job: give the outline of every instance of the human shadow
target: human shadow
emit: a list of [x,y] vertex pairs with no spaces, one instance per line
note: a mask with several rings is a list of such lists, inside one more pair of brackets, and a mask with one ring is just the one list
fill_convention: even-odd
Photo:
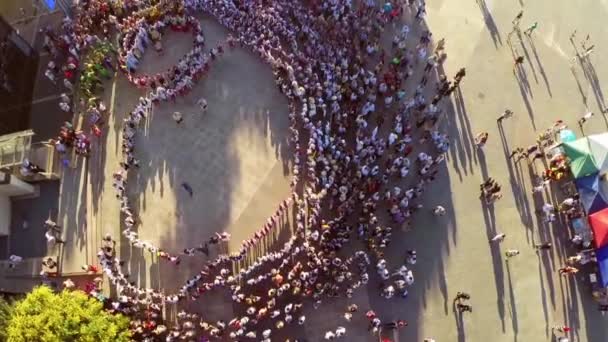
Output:
[[453,303],[452,311],[454,318],[458,335],[458,342],[462,342],[466,341],[466,333],[465,329],[464,320],[465,313],[458,310],[456,306],[456,302]]
[[534,40],[529,36],[528,37],[528,41],[532,50],[536,62],[539,68],[540,73],[542,77],[548,92],[549,96],[552,97],[552,93],[550,83],[541,61],[538,54],[535,44]]
[[594,93],[598,107],[602,110],[606,109],[605,101],[601,85],[594,66],[590,59],[589,55],[582,57],[579,56],[579,62],[585,76],[589,82]]
[[509,181],[516,206],[522,223],[526,228],[526,236],[528,241],[530,241],[533,228],[532,218],[529,201],[526,195],[526,187],[519,161],[516,160],[517,157],[511,157],[511,152],[503,124],[503,122],[498,122],[498,129],[501,142],[507,170],[509,175]]
[[515,294],[511,272],[508,258],[505,263],[506,267],[507,278],[508,288],[509,286],[510,315],[512,323],[512,327],[514,335],[514,341],[517,342],[518,338],[519,328],[518,314],[517,309]]
[[[464,96],[460,88],[456,88],[454,95],[454,102],[447,105],[445,118],[444,120],[446,128],[450,135],[451,141],[449,153],[449,159],[451,159],[452,164],[458,174],[461,182],[463,178],[462,174],[467,175],[473,172],[473,162],[477,163],[476,156],[473,150],[473,134],[464,101]],[[438,71],[441,75],[444,71],[440,67]]]
[[482,13],[484,20],[486,26],[489,32],[495,46],[498,50],[499,45],[503,46],[502,45],[502,41],[500,33],[491,13],[488,8],[485,0],[476,0]]
[[[533,99],[533,94],[531,88],[525,69],[522,64],[515,64],[513,71],[514,76],[517,82],[529,116],[534,129],[536,129],[533,110],[528,95]],[[509,46],[514,60],[519,57],[518,49],[509,41]],[[516,29],[517,36],[527,56],[527,59],[530,60],[522,40],[520,31]],[[534,70],[530,62],[532,70]]]
[[[575,34],[571,35],[569,40],[572,46],[575,53],[575,57],[573,57],[573,60],[577,61],[581,68],[585,77],[591,86],[595,96],[597,104],[600,110],[604,111],[606,108],[603,92],[594,66],[590,59],[591,52],[584,51],[580,51],[575,41]],[[572,65],[572,71],[575,76],[577,83],[579,83],[574,67],[574,62]],[[584,42],[582,45],[583,49],[585,48]],[[586,100],[586,96],[582,97]]]

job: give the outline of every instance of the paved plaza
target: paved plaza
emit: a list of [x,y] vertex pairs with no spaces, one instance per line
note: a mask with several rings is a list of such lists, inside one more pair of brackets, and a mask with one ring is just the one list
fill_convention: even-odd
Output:
[[[583,271],[575,277],[559,277],[557,270],[573,252],[566,241],[570,232],[560,223],[546,225],[534,214],[543,199],[530,196],[533,175],[542,171],[543,165],[511,164],[506,158],[513,148],[533,145],[537,135],[560,118],[580,135],[576,120],[589,109],[597,114],[585,125],[585,133],[606,132],[608,123],[600,111],[605,107],[601,85],[608,79],[608,67],[600,62],[608,47],[603,41],[605,30],[600,19],[608,15],[608,1],[526,1],[470,0],[427,0],[427,23],[435,40],[445,37],[448,58],[441,72],[452,77],[461,66],[468,72],[451,103],[446,103],[444,124],[452,140],[445,167],[423,197],[425,209],[442,204],[449,214],[436,218],[427,209],[416,214],[412,232],[397,231],[386,255],[393,263],[402,262],[405,250],[416,249],[419,261],[413,268],[416,281],[407,299],[379,297],[378,282],[370,281],[368,288],[356,292],[353,300],[325,301],[320,310],[306,309],[307,324],[303,327],[292,325],[285,334],[310,341],[320,341],[324,332],[341,324],[347,327],[347,341],[372,341],[364,316],[345,323],[342,315],[348,302],[375,310],[383,320],[403,319],[410,323],[394,338],[399,341],[420,341],[431,336],[439,342],[466,341],[552,341],[551,326],[565,324],[573,329],[571,341],[608,342],[608,319],[601,315],[591,298],[589,278]],[[288,135],[287,102],[275,85],[270,68],[244,49],[236,49],[212,65],[210,74],[197,84],[189,95],[153,108],[137,141],[136,155],[142,163],[135,177],[129,178],[128,191],[141,221],[138,232],[140,237],[172,252],[198,244],[216,232],[227,231],[233,235],[228,250],[235,251],[242,240],[260,228],[289,192],[291,153],[286,142]],[[130,85],[121,74],[116,81],[106,83],[103,97],[111,111],[103,137],[94,143],[92,155],[87,161],[81,160],[63,173],[57,221],[66,228],[66,248],[48,251],[61,255],[63,273],[77,272],[83,263],[94,263],[104,233],[121,236],[121,217],[110,175],[118,169],[122,121],[144,93]],[[123,240],[120,247],[120,258],[127,261],[128,271],[140,286],[160,288],[169,294],[182,285],[206,260],[187,259],[177,268],[132,248]],[[168,68],[191,48],[192,35],[173,33],[164,38],[165,49],[162,57],[152,50],[145,53],[141,72],[153,73]],[[232,302],[219,290],[191,307],[212,319],[232,317]],[[478,197],[478,184],[490,175],[502,185],[504,198],[487,208]],[[208,47],[214,46],[228,33],[210,17],[200,18]],[[459,290],[472,294],[473,313],[457,314],[452,300]],[[588,33],[595,47],[588,66],[573,58]],[[510,34],[513,18],[523,9],[522,30],[538,21],[539,27],[531,36]],[[473,137],[484,130],[491,136],[482,151],[474,147]],[[496,117],[508,107],[516,114],[498,127]],[[537,254],[532,244],[553,241],[554,249]],[[487,244],[489,238],[502,231],[508,236],[500,246]],[[514,247],[522,253],[506,263],[503,251]],[[208,100],[209,110],[201,115],[195,102],[202,97]],[[289,218],[285,218],[284,227],[274,239],[281,240],[290,233]],[[514,69],[514,56],[524,56],[523,72]],[[173,111],[180,111],[185,119],[179,126],[170,118]],[[180,185],[186,181],[195,191],[191,198]],[[578,32],[572,45],[570,38],[575,28]],[[549,192],[543,200],[556,200]],[[270,240],[267,249],[275,246]]]

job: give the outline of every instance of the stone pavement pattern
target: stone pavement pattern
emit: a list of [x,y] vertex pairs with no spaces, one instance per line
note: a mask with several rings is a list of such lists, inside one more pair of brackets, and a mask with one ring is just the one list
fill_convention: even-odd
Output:
[[[576,7],[577,16],[571,16],[574,4],[564,1],[526,3],[522,28],[538,20],[540,27],[531,40],[512,38],[518,54],[525,55],[525,77],[520,87],[513,69],[513,59],[507,40],[512,18],[521,10],[519,2],[428,0],[428,24],[436,39],[446,37],[448,55],[445,74],[452,75],[463,65],[468,71],[462,85],[462,97],[455,98],[444,123],[453,139],[446,171],[424,196],[427,209],[441,203],[450,213],[440,219],[424,212],[417,216],[412,233],[396,235],[390,260],[400,260],[405,249],[417,249],[419,262],[414,268],[416,281],[407,299],[383,300],[374,286],[357,293],[353,301],[363,308],[371,306],[385,319],[404,318],[411,324],[402,331],[399,341],[418,341],[432,336],[438,341],[550,341],[552,325],[565,323],[574,329],[572,341],[608,341],[607,324],[590,301],[587,279],[560,278],[556,273],[568,252],[563,242],[567,232],[562,226],[540,226],[534,216],[534,200],[530,196],[530,171],[523,165],[511,167],[504,157],[512,147],[533,144],[536,133],[561,118],[572,126],[586,109],[569,65],[574,52],[568,39],[575,27],[583,37],[588,31],[598,44],[591,58],[600,82],[608,76],[608,71],[598,58],[607,47],[600,42],[604,29],[599,19],[607,14],[606,2],[588,2]],[[287,192],[283,151],[285,135],[285,102],[273,86],[269,69],[248,53],[237,52],[213,65],[211,75],[195,88],[194,95],[178,100],[176,106],[186,117],[180,128],[169,117],[174,108],[164,104],[153,112],[138,146],[143,168],[129,186],[132,191],[145,190],[138,200],[144,227],[139,234],[166,247],[184,248],[185,243],[224,229],[233,233],[235,242],[254,231]],[[93,154],[87,169],[77,169],[64,177],[62,192],[63,224],[71,230],[67,239],[77,247],[64,251],[64,267],[77,267],[85,259],[92,262],[102,232],[120,233],[118,208],[109,177],[118,163],[120,121],[141,94],[121,79],[104,94],[114,101],[109,131],[100,143],[104,149]],[[322,311],[308,313],[308,325],[294,334],[318,342],[324,330],[346,325],[349,341],[369,341],[363,318],[348,325],[340,318],[346,302],[342,300],[324,305]],[[147,257],[139,258],[124,245],[121,254],[131,258],[129,265],[141,284],[170,288],[182,283],[197,262],[186,262],[177,273]],[[504,196],[492,210],[484,210],[478,198],[477,185],[489,174],[503,184]],[[598,113],[585,129],[601,131],[606,130],[592,89],[576,64],[580,88],[590,109]],[[471,292],[474,311],[460,319],[452,309],[452,299],[458,290]],[[490,139],[482,154],[472,147],[472,137],[479,131],[490,131]],[[495,119],[506,108],[512,109],[516,116],[504,123],[504,139],[499,134]],[[556,250],[537,257],[531,243],[553,240]],[[205,18],[202,26],[209,43],[223,31]],[[486,244],[495,231],[507,232],[508,237],[499,250]],[[209,100],[209,113],[200,118],[193,104],[201,94]],[[175,37],[175,51],[167,51],[166,60],[187,51],[187,40]],[[507,248],[517,248],[523,253],[507,264],[501,254]],[[195,190],[194,198],[188,198],[178,185],[183,181],[189,182]]]

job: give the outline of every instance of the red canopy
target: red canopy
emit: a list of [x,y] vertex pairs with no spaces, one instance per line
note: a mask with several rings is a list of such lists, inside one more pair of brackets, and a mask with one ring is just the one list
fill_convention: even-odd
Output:
[[593,214],[589,216],[589,221],[593,231],[596,248],[600,248],[608,245],[608,208],[607,208]]

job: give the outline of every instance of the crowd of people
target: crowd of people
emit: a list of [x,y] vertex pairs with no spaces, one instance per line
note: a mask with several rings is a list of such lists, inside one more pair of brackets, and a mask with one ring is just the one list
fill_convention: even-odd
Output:
[[[467,74],[463,67],[451,81],[436,69],[447,59],[443,38],[432,48],[432,34],[422,23],[426,11],[424,1],[397,1],[380,6],[372,0],[359,3],[332,1],[306,3],[284,0],[262,3],[252,1],[206,0],[162,1],[148,11],[141,1],[125,1],[123,6],[96,0],[82,2],[77,21],[65,20],[66,38],[60,41],[78,68],[78,52],[92,44],[103,42],[116,30],[119,37],[118,67],[134,85],[147,91],[124,120],[122,132],[122,160],[113,180],[124,221],[123,240],[178,266],[184,257],[209,254],[209,246],[226,242],[231,236],[220,232],[180,251],[166,251],[138,237],[141,226],[126,189],[130,179],[140,166],[135,146],[137,134],[151,108],[186,94],[206,74],[214,61],[236,47],[249,49],[271,66],[279,89],[289,99],[290,143],[294,154],[290,197],[281,202],[274,214],[234,254],[219,253],[175,293],[137,287],[124,270],[113,236],[106,235],[98,255],[101,268],[116,289],[117,298],[107,298],[95,283],[86,290],[104,302],[109,310],[131,316],[134,335],[139,340],[201,340],[223,336],[273,341],[288,324],[305,324],[307,305],[317,308],[334,297],[352,298],[355,291],[369,283],[371,267],[382,285],[377,294],[387,299],[408,296],[408,289],[414,284],[415,250],[408,250],[402,263],[391,266],[383,252],[390,244],[395,226],[409,229],[413,213],[424,209],[420,201],[426,189],[436,178],[449,147],[449,136],[440,129],[443,102],[454,92]],[[138,73],[144,52],[150,45],[162,53],[161,37],[169,30],[193,33],[193,49],[168,71],[151,76]],[[242,308],[233,319],[210,322],[204,317],[179,310],[176,324],[163,320],[163,305],[183,308],[182,304],[224,287],[236,305]],[[279,220],[294,210],[295,233],[282,247],[250,262],[250,251],[280,227]],[[197,17],[200,12],[210,15],[234,34],[206,52],[203,31]],[[370,309],[365,315],[371,333],[407,327],[407,322],[393,317],[379,317]],[[353,303],[344,309],[344,324],[324,333],[325,340],[348,336],[347,325],[359,310]],[[78,104],[90,115],[92,125],[100,123],[106,106],[93,96],[85,103]],[[383,33],[396,27],[392,47],[382,48],[380,40]],[[438,217],[447,213],[441,205],[427,209]],[[73,142],[77,134],[70,129],[61,143]],[[54,50],[57,38],[47,32],[49,50]],[[203,98],[198,102],[203,112],[208,106]],[[401,16],[409,16],[411,24],[402,24]],[[422,31],[416,42],[413,31]]]

